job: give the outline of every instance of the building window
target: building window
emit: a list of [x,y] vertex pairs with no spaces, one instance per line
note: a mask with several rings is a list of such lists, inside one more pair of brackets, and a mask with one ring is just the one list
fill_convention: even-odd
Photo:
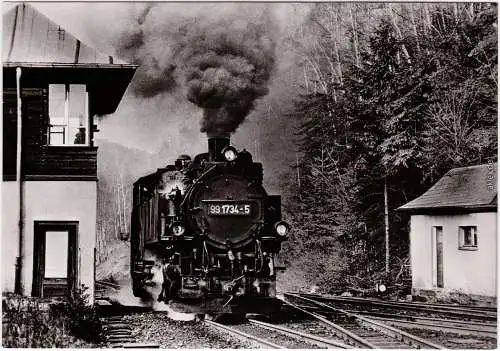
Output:
[[49,84],[49,121],[48,144],[58,146],[88,145],[88,95],[85,85],[69,84]]
[[478,242],[477,227],[475,226],[460,226],[459,229],[459,249],[466,250],[477,250],[478,246]]

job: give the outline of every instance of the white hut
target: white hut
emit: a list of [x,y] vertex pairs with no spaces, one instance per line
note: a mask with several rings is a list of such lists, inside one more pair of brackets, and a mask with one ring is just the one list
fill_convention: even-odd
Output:
[[411,213],[410,248],[412,275],[412,290],[414,295],[423,295],[434,296],[443,294],[448,295],[455,293],[496,298],[497,262],[497,163],[490,163],[477,166],[452,169],[424,194],[398,209]]

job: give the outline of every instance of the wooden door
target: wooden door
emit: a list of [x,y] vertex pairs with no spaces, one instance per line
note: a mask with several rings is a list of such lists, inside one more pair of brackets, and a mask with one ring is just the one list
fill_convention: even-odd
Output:
[[440,226],[434,226],[433,229],[433,248],[434,246],[433,255],[434,253],[433,262],[434,262],[433,267],[433,278],[434,286],[440,288],[444,288],[443,260],[443,228]]
[[35,222],[34,239],[33,283],[32,290],[32,296],[43,297],[67,296],[73,293],[76,287],[77,277],[77,236],[78,222]]

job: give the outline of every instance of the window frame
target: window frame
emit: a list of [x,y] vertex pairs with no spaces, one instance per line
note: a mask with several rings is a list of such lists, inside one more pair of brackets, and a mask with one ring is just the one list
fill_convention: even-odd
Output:
[[[48,88],[49,93],[47,100],[49,106],[47,110],[48,112],[47,141],[46,145],[50,147],[87,147],[91,146],[90,139],[90,132],[91,124],[89,106],[89,93],[87,84],[67,83],[49,83]],[[85,86],[84,116],[84,120],[86,121],[85,132],[85,143],[82,144],[68,143],[71,135],[67,132],[69,128],[70,112],[70,93],[72,85],[81,85]],[[50,106],[51,101],[50,96],[50,85],[65,85],[64,114],[63,118],[64,120],[64,124],[51,125]],[[56,127],[63,128],[63,132],[64,144],[51,144],[51,134],[55,134],[58,132],[51,132],[51,127]]]
[[[459,250],[470,251],[477,251],[478,249],[478,234],[477,225],[464,225],[458,227],[458,248]],[[465,241],[466,236],[466,232],[470,227],[471,239],[470,237],[471,243],[472,244],[466,244]]]

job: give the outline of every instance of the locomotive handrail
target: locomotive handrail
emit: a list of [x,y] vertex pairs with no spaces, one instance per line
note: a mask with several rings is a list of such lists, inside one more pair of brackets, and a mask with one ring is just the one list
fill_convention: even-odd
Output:
[[[208,272],[209,266],[209,254],[208,249],[206,244],[206,240],[203,240],[203,248],[202,263],[205,274]],[[205,258],[206,260],[207,262],[207,264],[205,264]],[[205,253],[206,254],[206,258],[205,257]]]
[[184,199],[181,204],[181,207],[184,207],[186,202],[190,196],[190,195],[195,187],[195,185],[199,184],[199,183],[203,182],[203,178],[209,173],[213,170],[217,168],[217,166],[215,165],[211,167],[206,171],[199,177],[195,180],[189,189],[188,193],[187,191],[184,198]]
[[263,265],[264,264],[263,259],[263,254],[262,252],[260,240],[256,239],[255,241],[256,243],[257,248],[258,246],[259,253],[258,257],[260,258],[260,266],[258,270],[256,268],[256,272],[259,273],[262,271]]

